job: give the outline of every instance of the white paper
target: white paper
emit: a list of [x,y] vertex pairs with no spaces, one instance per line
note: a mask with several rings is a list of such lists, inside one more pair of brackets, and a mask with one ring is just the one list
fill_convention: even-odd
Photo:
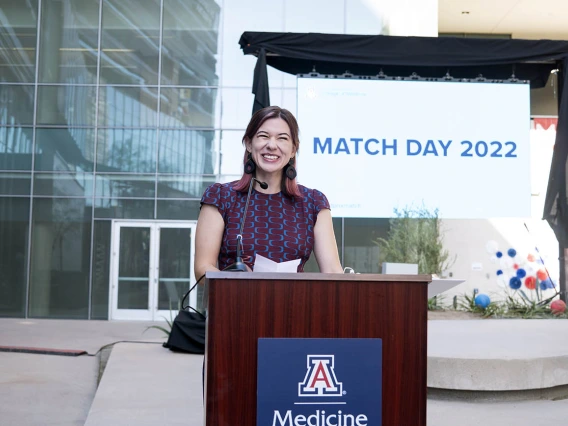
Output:
[[253,272],[297,272],[297,268],[301,261],[300,259],[278,263],[273,261],[258,254],[256,254]]

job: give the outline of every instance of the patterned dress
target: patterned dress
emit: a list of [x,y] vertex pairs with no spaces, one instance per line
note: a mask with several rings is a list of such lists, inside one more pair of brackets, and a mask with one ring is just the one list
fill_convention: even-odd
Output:
[[[301,259],[297,272],[302,272],[313,250],[314,242],[314,228],[318,213],[323,209],[330,209],[329,203],[324,194],[317,190],[298,185],[302,197],[288,197],[282,193],[266,194],[253,190],[252,191],[243,233],[243,261],[253,270],[255,257],[257,253],[276,262],[280,262]],[[217,266],[222,270],[233,263],[236,257],[236,243],[240,228],[240,223],[244,210],[247,192],[238,192],[232,188],[236,182],[222,184],[216,183],[207,188],[200,203],[216,206],[224,219],[225,225]]]

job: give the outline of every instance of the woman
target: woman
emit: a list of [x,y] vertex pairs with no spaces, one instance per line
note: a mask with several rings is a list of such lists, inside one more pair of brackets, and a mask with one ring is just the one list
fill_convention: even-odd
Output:
[[277,262],[301,259],[298,272],[302,271],[313,250],[321,272],[332,273],[342,273],[332,223],[329,202],[321,192],[297,184],[295,166],[299,146],[298,127],[296,120],[289,111],[272,105],[256,112],[250,120],[243,139],[245,147],[244,160],[245,173],[239,181],[223,184],[216,183],[206,189],[201,201],[201,208],[196,231],[196,253],[194,266],[196,278],[200,278],[205,272],[225,269],[235,261],[237,241],[249,186],[253,178],[268,185],[264,190],[255,180],[251,196],[242,237],[243,262],[252,270],[256,253]]

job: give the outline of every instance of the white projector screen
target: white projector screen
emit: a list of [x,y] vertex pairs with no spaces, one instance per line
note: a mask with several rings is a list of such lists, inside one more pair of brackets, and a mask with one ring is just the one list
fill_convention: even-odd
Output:
[[297,109],[301,143],[298,158],[298,176],[300,184],[321,190],[329,199],[334,217],[393,217],[395,208],[426,206],[430,210],[438,209],[442,218],[531,217],[531,202],[529,160],[530,93],[528,84],[404,81],[312,78],[297,78]]

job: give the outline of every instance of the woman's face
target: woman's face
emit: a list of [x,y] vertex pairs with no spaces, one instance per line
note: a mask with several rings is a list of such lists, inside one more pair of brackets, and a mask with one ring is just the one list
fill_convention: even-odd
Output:
[[282,118],[273,118],[267,120],[263,123],[250,141],[246,143],[246,148],[252,155],[252,157],[257,166],[257,173],[265,174],[280,173],[285,166],[295,154],[296,150],[294,146],[290,129],[287,123]]

